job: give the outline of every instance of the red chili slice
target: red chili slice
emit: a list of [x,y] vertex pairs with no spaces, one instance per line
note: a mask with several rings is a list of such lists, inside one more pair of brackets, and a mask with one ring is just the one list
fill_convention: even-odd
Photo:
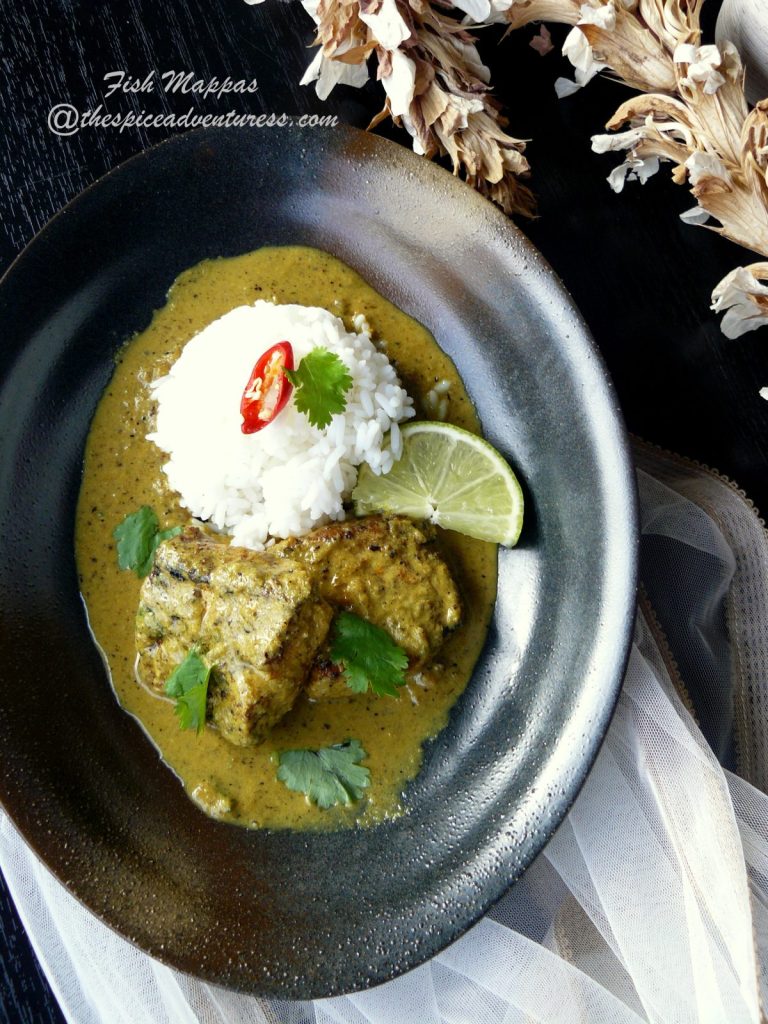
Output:
[[293,389],[284,372],[295,368],[291,343],[284,341],[273,346],[264,352],[255,365],[243,393],[240,406],[240,412],[243,418],[241,429],[244,434],[250,434],[258,431],[272,422],[286,404]]

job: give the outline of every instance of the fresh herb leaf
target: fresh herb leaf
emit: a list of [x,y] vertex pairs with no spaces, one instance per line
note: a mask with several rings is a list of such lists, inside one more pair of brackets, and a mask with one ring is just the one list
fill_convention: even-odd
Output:
[[118,565],[122,570],[134,570],[138,576],[145,576],[150,570],[154,553],[154,542],[157,535],[159,525],[156,514],[149,506],[143,506],[137,511],[127,516],[112,532],[117,544]]
[[405,651],[396,644],[385,630],[349,612],[341,612],[336,619],[330,654],[333,662],[341,665],[346,683],[353,692],[365,693],[370,685],[371,690],[378,695],[399,696],[398,690],[405,682],[405,671],[408,665],[408,657]]
[[327,427],[335,414],[343,412],[346,407],[346,393],[352,386],[352,378],[346,366],[339,357],[324,347],[316,347],[302,359],[295,370],[284,370],[285,375],[295,389],[293,397],[297,410],[306,414],[310,424],[321,429]]
[[370,770],[358,763],[368,756],[358,740],[350,739],[343,743],[316,750],[306,749],[284,751],[279,754],[277,778],[293,791],[304,793],[308,799],[324,810],[341,803],[347,805],[359,799],[370,783]]
[[206,664],[196,651],[192,650],[176,668],[165,685],[165,693],[176,700],[175,712],[179,717],[180,729],[194,728],[199,733],[203,730],[206,718],[207,693],[211,667]]
[[174,536],[181,532],[181,525],[160,531],[158,519],[153,509],[148,506],[142,506],[138,511],[128,515],[112,532],[117,544],[118,566],[124,570],[132,570],[142,579],[151,571],[157,547],[161,542]]

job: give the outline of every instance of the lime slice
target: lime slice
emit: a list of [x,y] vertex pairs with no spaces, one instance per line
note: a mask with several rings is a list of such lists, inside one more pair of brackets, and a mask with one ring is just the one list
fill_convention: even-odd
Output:
[[444,528],[510,547],[516,544],[522,527],[524,502],[520,485],[514,473],[501,455],[483,439],[465,430],[449,424],[427,421],[409,423],[401,428],[403,446],[402,455],[389,473],[377,477],[365,463],[361,466],[357,483],[352,495],[356,514],[363,515],[378,511],[391,512],[430,521]]

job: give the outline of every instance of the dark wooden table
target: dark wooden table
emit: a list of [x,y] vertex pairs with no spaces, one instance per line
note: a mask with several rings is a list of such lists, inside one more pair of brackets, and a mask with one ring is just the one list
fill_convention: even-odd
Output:
[[[604,180],[616,159],[592,154],[588,142],[627,94],[619,85],[603,80],[565,101],[556,100],[552,85],[558,74],[571,74],[568,66],[556,53],[542,59],[527,45],[534,29],[523,29],[501,44],[499,30],[487,32],[480,51],[491,67],[499,98],[508,105],[512,133],[532,140],[528,152],[534,171],[531,183],[539,199],[539,219],[520,225],[559,273],[584,314],[614,378],[630,430],[649,441],[704,462],[736,480],[764,512],[768,509],[768,403],[758,397],[758,387],[768,385],[768,328],[728,342],[708,308],[711,288],[735,265],[752,262],[750,255],[709,232],[684,226],[677,215],[692,204],[689,196],[662,172],[643,187],[631,185],[615,197]],[[298,83],[307,61],[313,26],[299,4],[270,0],[255,8],[237,0],[32,0],[25,5],[0,0],[0,269],[4,269],[41,226],[83,188],[128,157],[167,136],[168,129],[85,129],[67,138],[53,135],[45,120],[52,105],[67,102],[84,111],[102,102],[109,112],[136,110],[184,112],[190,105],[203,112],[337,113],[342,121],[364,127],[383,102],[374,83],[362,90],[338,89],[325,105]],[[0,930],[5,940],[0,961],[0,1024],[63,1020],[4,888],[0,888]],[[106,73],[119,70],[143,79],[151,71],[193,71],[198,78],[257,78],[259,90],[255,95],[218,100],[168,97],[162,93],[104,96]],[[712,34],[718,1],[708,0],[704,27]],[[405,135],[389,129],[386,133],[407,143]]]

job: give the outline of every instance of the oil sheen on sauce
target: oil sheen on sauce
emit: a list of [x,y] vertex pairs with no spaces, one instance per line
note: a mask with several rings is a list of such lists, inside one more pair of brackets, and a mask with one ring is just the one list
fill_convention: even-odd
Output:
[[[261,298],[327,308],[350,325],[354,314],[364,313],[376,338],[386,339],[388,353],[406,390],[413,396],[419,418],[427,418],[420,401],[439,379],[451,382],[448,421],[479,433],[478,419],[455,368],[427,330],[382,297],[351,269],[327,253],[303,247],[266,248],[238,257],[205,261],[180,275],[169,291],[167,304],[155,314],[148,328],[129,342],[119,354],[116,370],[98,407],[88,439],[76,526],[76,551],[80,584],[93,633],[104,654],[116,695],[123,708],[137,718],[188,793],[211,788],[231,802],[231,810],[215,816],[247,827],[322,829],[372,824],[402,812],[401,793],[420,768],[423,744],[446,724],[449,710],[466,685],[483,644],[496,593],[496,546],[441,530],[441,547],[460,585],[464,607],[464,622],[441,650],[430,689],[411,686],[416,702],[404,691],[399,699],[366,695],[314,705],[303,697],[260,747],[242,748],[227,743],[209,726],[200,734],[180,730],[172,703],[143,689],[134,677],[134,621],[141,583],[133,573],[118,570],[112,532],[125,516],[145,504],[155,509],[163,527],[185,522],[189,518],[161,471],[165,457],[145,436],[153,427],[154,409],[147,384],[166,373],[188,339],[226,311]],[[367,752],[372,783],[361,801],[349,808],[319,809],[276,779],[276,751],[320,747],[356,737]]]

